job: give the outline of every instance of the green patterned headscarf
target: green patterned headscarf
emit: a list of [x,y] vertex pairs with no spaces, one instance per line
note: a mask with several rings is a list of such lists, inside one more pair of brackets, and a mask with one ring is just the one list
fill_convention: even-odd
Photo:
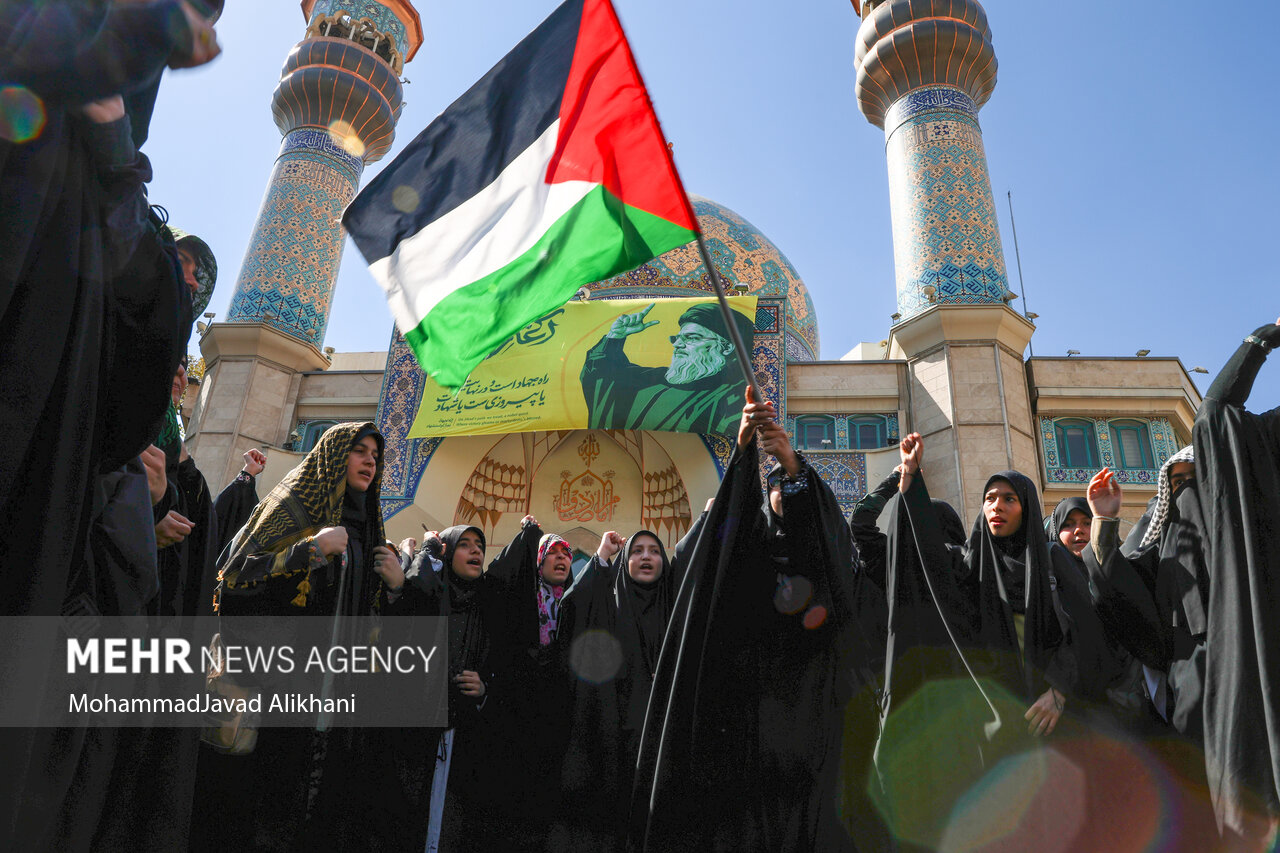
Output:
[[195,276],[199,287],[192,297],[192,316],[197,319],[204,311],[211,299],[217,278],[217,265],[216,258],[210,247],[201,238],[177,228],[170,226],[177,247],[186,249],[191,252],[196,261]]

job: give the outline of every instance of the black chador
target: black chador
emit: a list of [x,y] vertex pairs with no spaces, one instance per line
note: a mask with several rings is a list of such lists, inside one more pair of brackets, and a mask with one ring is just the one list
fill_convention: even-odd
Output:
[[1151,707],[1143,681],[1142,666],[1107,629],[1094,604],[1087,567],[1082,556],[1075,554],[1057,538],[1073,512],[1082,512],[1091,520],[1093,515],[1086,499],[1078,496],[1062,500],[1055,508],[1050,520],[1050,552],[1061,603],[1071,625],[1071,644],[1077,665],[1077,678],[1066,712],[1114,735],[1123,730],[1138,736],[1151,735]]
[[[878,498],[886,503],[884,558],[888,622],[881,734],[876,751],[876,763],[884,788],[880,811],[903,841],[917,843],[935,839],[940,830],[932,820],[947,815],[952,804],[982,772],[982,728],[992,717],[966,669],[963,649],[972,647],[974,602],[961,589],[953,566],[961,559],[966,538],[963,522],[950,503],[928,499],[922,483],[907,496],[898,494],[899,477],[896,473],[859,504],[854,529],[866,529],[863,505]],[[929,743],[923,750],[934,757],[928,761],[915,760],[916,751],[905,745]],[[926,812],[906,810],[923,802],[932,805]]]
[[[425,542],[410,564],[402,596],[383,610],[389,615],[441,617],[447,620],[449,664],[448,729],[403,729],[397,743],[378,739],[383,774],[394,774],[394,786],[388,788],[396,816],[385,849],[421,849],[431,843],[448,852],[506,849],[494,787],[507,766],[497,726],[506,689],[507,651],[502,604],[496,579],[479,571],[483,566],[484,534],[478,527],[459,525],[441,531],[439,542]],[[483,696],[467,696],[455,679],[464,673],[475,673],[485,687]],[[460,548],[469,533],[479,547]]]
[[[912,696],[920,685],[937,678],[951,678],[963,675],[963,667],[949,638],[932,591],[937,593],[946,614],[957,610],[952,574],[946,572],[936,578],[937,568],[950,565],[950,549],[962,547],[966,539],[963,524],[955,510],[943,500],[934,500],[925,508],[924,526],[940,529],[941,536],[928,535],[917,545],[907,512],[898,493],[900,477],[896,471],[857,504],[851,520],[859,562],[868,578],[878,578],[885,590],[888,605],[884,705],[886,712]],[[882,512],[887,512],[885,527],[888,533],[880,533],[875,522]],[[926,577],[926,565],[932,574]]]
[[1053,573],[1038,497],[1030,480],[1017,471],[1007,471],[991,476],[983,490],[984,495],[998,480],[1011,483],[1022,507],[1021,523],[1015,533],[1001,538],[993,535],[985,518],[980,513],[963,548],[945,548],[938,525],[930,523],[932,508],[922,476],[915,476],[904,496],[911,523],[911,535],[942,568],[949,571],[956,586],[947,611],[956,639],[971,652],[966,657],[977,676],[990,678],[1016,698],[1032,703],[1051,687],[1066,693],[1075,681],[1076,665],[1066,642],[1065,617],[1054,594],[1057,581]]
[[[1011,485],[1023,513],[1017,529],[1008,536],[994,536],[984,514],[979,514],[964,545],[953,545],[955,534],[931,501],[922,476],[917,473],[891,509],[889,524],[889,599],[891,607],[885,729],[876,756],[887,793],[887,817],[898,833],[912,843],[934,847],[947,829],[954,803],[1000,760],[1032,748],[1024,716],[1028,706],[1055,690],[1069,693],[1076,671],[1065,628],[1067,622],[1058,602],[1038,498],[1031,482],[1019,472],[1005,471],[990,477],[982,494],[1002,481]],[[946,757],[946,766],[929,766],[922,771],[911,757],[926,736],[945,737],[948,745],[936,754]]]
[[1095,518],[1092,541],[1082,554],[1095,590],[1096,611],[1110,634],[1144,666],[1148,689],[1156,713],[1194,745],[1203,743],[1202,711],[1209,576],[1205,566],[1202,538],[1204,522],[1200,492],[1194,479],[1171,489],[1169,471],[1174,465],[1195,461],[1191,448],[1185,448],[1165,462],[1158,477],[1158,495],[1123,545],[1118,547],[1112,525]]
[[1204,742],[1208,774],[1217,818],[1224,831],[1254,837],[1275,830],[1280,817],[1280,617],[1280,427],[1280,408],[1256,416],[1244,408],[1257,374],[1270,350],[1280,344],[1280,326],[1267,324],[1248,336],[1212,385],[1195,420],[1193,436],[1204,518],[1204,552],[1211,579],[1207,616],[1207,656],[1204,675]]
[[[195,728],[123,728],[118,733],[117,754],[92,846],[101,849],[129,847],[138,850],[167,850],[187,847],[197,776],[199,733]],[[157,556],[159,591],[147,606],[152,636],[191,637],[195,617],[211,615],[215,574],[214,511],[206,482],[191,456],[183,459],[175,407],[165,418],[172,429],[162,429],[156,445],[165,451],[168,488],[162,500],[153,507],[153,521],[174,510],[195,523],[191,533],[180,542],[159,549]],[[84,815],[90,798],[84,792],[66,809]],[[75,843],[68,836],[65,847],[74,849]]]
[[[98,124],[81,114],[82,104],[123,92],[131,108],[134,95],[154,91],[170,54],[185,52],[191,29],[173,24],[174,4],[119,4],[87,0],[54,14],[41,4],[0,1],[0,79],[42,117],[29,138],[0,138],[0,349],[0,430],[7,448],[0,461],[0,574],[5,592],[2,615],[59,615],[73,574],[84,565],[100,487],[96,475],[121,467],[146,446],[148,426],[165,410],[172,367],[184,350],[191,325],[190,299],[181,281],[172,239],[149,214],[142,184],[150,178],[150,164],[137,151],[149,113]],[[0,752],[10,758],[0,782],[0,848],[18,849],[47,844],[70,786],[84,741],[84,729],[12,730],[0,731]],[[130,597],[154,583],[133,566],[111,579],[131,587]],[[0,689],[12,692],[12,679],[0,676]]]
[[[570,734],[563,764],[563,791],[566,804],[555,833],[574,849],[622,850],[637,749],[665,631],[681,580],[681,567],[670,564],[660,538],[649,530],[633,534],[609,564],[594,556],[563,600],[558,641],[568,668],[570,696]],[[657,542],[662,568],[656,580],[642,583],[628,573],[628,555],[641,536]]]
[[[1151,713],[1145,745],[1159,764],[1175,809],[1182,817],[1176,849],[1201,850],[1218,843],[1209,801],[1203,750],[1203,708],[1209,576],[1205,566],[1201,493],[1193,478],[1172,489],[1170,470],[1195,461],[1191,446],[1169,457],[1159,472],[1156,497],[1122,546],[1118,544],[1118,521],[1097,516],[1093,521],[1090,544],[1082,551],[1097,614],[1108,634],[1139,662]],[[1087,652],[1080,652],[1088,667]]]
[[[563,645],[556,641],[563,621],[563,602],[573,575],[567,567],[573,551],[565,540],[554,534],[545,534],[531,517],[501,553],[491,562],[486,576],[498,582],[502,594],[504,617],[501,628],[511,655],[509,673],[500,712],[502,722],[497,732],[504,768],[493,795],[502,813],[495,818],[502,823],[505,850],[546,850],[548,835],[558,815],[572,805],[561,796],[561,767],[569,735],[569,684],[564,674]],[[556,586],[541,575],[541,560],[552,552],[559,552],[564,575],[562,585]]]
[[758,446],[754,439],[745,449],[736,449],[691,555],[689,571],[679,593],[658,668],[638,761],[629,846],[636,850],[842,850],[850,845],[836,815],[842,725],[849,689],[847,652],[852,608],[853,557],[849,530],[832,492],[806,464],[796,476],[781,480],[783,516],[761,507]]
[[220,554],[231,541],[248,520],[259,501],[254,476],[242,470],[217,496],[214,501],[214,506],[217,529],[216,536],[215,553]]

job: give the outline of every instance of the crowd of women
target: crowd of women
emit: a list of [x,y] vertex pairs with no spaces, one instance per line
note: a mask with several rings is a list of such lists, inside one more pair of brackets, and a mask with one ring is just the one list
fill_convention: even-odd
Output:
[[[983,510],[968,533],[950,505],[930,499],[924,475],[925,441],[915,433],[902,440],[900,465],[844,519],[830,490],[790,444],[771,404],[747,402],[735,452],[717,495],[670,555],[655,532],[608,533],[575,579],[569,545],[530,516],[496,559],[487,554],[484,530],[463,525],[395,545],[385,541],[377,508],[382,446],[373,424],[336,426],[253,513],[220,562],[220,605],[224,615],[348,614],[354,626],[370,614],[443,617],[448,623],[449,692],[446,726],[354,731],[263,728],[249,756],[203,751],[191,844],[207,849],[286,849],[301,845],[397,850],[783,850],[1017,848],[1050,839],[1053,849],[1263,850],[1275,844],[1277,729],[1272,712],[1276,543],[1280,448],[1276,412],[1255,416],[1243,410],[1250,386],[1280,327],[1268,324],[1249,336],[1210,390],[1196,422],[1194,443],[1165,462],[1149,511],[1122,542],[1118,532],[1123,487],[1107,468],[1044,518],[1034,483],[1016,470],[993,473],[983,489]],[[760,493],[761,450],[775,459]]]
[[[428,620],[445,625],[448,687],[439,724],[367,729],[228,718],[204,729],[85,727],[40,731],[27,750],[46,764],[17,794],[15,836],[36,849],[601,851],[1019,849],[1046,840],[1059,850],[1272,850],[1276,842],[1280,729],[1275,720],[1280,494],[1280,410],[1254,416],[1243,408],[1266,354],[1280,342],[1280,324],[1250,334],[1204,398],[1190,445],[1164,462],[1148,512],[1121,541],[1122,484],[1108,468],[1044,518],[1033,480],[1014,470],[990,475],[972,528],[925,486],[925,439],[913,433],[901,441],[901,463],[844,518],[831,490],[791,445],[771,403],[746,402],[736,447],[715,497],[670,554],[655,531],[608,532],[575,578],[570,544],[531,517],[495,558],[480,527],[464,525],[394,544],[386,539],[380,507],[383,439],[373,423],[336,425],[261,502],[254,486],[264,457],[248,451],[243,472],[214,499],[183,444],[176,412],[186,378],[180,363],[158,440],[96,500],[85,571],[72,574],[84,608],[143,615],[158,632],[214,608],[227,631],[236,617],[276,626],[307,615],[328,618],[340,643],[375,635],[405,643]],[[156,573],[145,589],[136,582],[150,548]],[[235,680],[212,672],[212,690],[234,696]],[[188,241],[192,287],[203,255]]]
[[1044,518],[1033,481],[1017,471],[995,472],[984,485],[982,511],[967,533],[953,507],[928,497],[924,439],[913,433],[901,441],[901,464],[844,518],[830,489],[792,447],[771,403],[747,401],[737,443],[718,493],[670,554],[654,531],[608,532],[575,578],[570,544],[531,517],[495,558],[482,528],[465,524],[394,544],[386,540],[379,505],[383,441],[373,423],[336,425],[260,503],[248,468],[201,516],[216,541],[194,548],[162,547],[161,598],[172,612],[197,612],[214,583],[219,614],[279,624],[304,615],[335,617],[344,638],[407,630],[431,617],[446,624],[448,692],[442,725],[375,728],[257,726],[231,731],[154,730],[88,738],[116,759],[102,764],[81,758],[55,834],[60,846],[227,849],[514,850],[771,850],[1016,849],[1042,842],[1061,850],[1264,850],[1275,844],[1277,731],[1273,715],[1276,510],[1280,496],[1280,411],[1256,416],[1243,409],[1251,384],[1280,328],[1268,324],[1249,336],[1210,390],[1196,421],[1194,444],[1164,462],[1149,510],[1122,542],[1118,532],[1123,487],[1107,468]]
[[[719,492],[670,555],[656,532],[606,533],[587,566],[574,577],[569,544],[531,518],[495,558],[480,527],[460,526],[394,544],[386,540],[380,502],[383,440],[373,423],[336,425],[261,502],[253,482],[265,459],[249,450],[242,474],[215,498],[184,445],[179,411],[191,321],[210,297],[217,265],[203,241],[172,229],[144,193],[151,166],[141,153],[163,69],[199,66],[219,53],[213,27],[220,1],[0,0],[0,70],[7,113],[0,139],[0,413],[7,452],[0,456],[0,548],[5,616],[58,616],[67,627],[111,616],[140,620],[152,634],[176,634],[215,603],[219,616],[277,624],[320,615],[345,639],[442,623],[447,639],[447,691],[435,725],[372,728],[255,726],[233,716],[205,728],[12,728],[1,731],[0,847],[29,850],[849,850],[854,849],[1275,850],[1280,794],[1280,409],[1256,416],[1245,409],[1253,381],[1280,334],[1270,323],[1248,335],[1204,398],[1190,445],[1164,462],[1149,510],[1122,541],[1120,479],[1106,468],[1044,519],[1033,478],[1012,470],[992,474],[969,532],[952,506],[928,497],[922,436],[902,440],[900,465],[844,518],[831,490],[789,442],[771,403],[749,400]],[[234,680],[214,671],[210,689],[235,694]]]

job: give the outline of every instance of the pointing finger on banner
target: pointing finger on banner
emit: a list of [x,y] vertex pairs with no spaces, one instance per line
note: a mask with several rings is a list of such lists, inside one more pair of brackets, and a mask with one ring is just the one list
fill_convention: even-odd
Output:
[[635,316],[635,320],[642,325],[635,331],[641,331],[655,325],[659,325],[660,321],[657,320],[644,322],[647,315],[656,303],[651,303]]
[[651,303],[646,308],[633,314],[622,314],[613,322],[608,333],[608,337],[615,338],[623,338],[642,331],[652,326],[660,324],[658,320],[645,322],[644,318],[656,303]]

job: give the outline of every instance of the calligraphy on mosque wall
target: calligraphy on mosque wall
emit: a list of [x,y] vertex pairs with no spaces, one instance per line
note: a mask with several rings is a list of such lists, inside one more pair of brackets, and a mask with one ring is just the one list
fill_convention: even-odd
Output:
[[612,479],[615,472],[607,470],[603,477],[588,469],[575,477],[568,471],[563,471],[561,485],[553,503],[560,521],[584,523],[594,521],[607,522],[613,519],[615,507],[622,499],[614,493]]
[[[737,430],[746,385],[730,341],[730,333],[715,299],[659,299],[571,302],[521,329],[480,364],[456,395],[427,378],[410,437],[493,434],[566,429],[626,429],[728,434]],[[753,345],[756,297],[745,296],[732,299],[734,323],[749,353]],[[590,512],[611,512],[608,501]],[[576,498],[568,497],[566,506],[579,506]]]

